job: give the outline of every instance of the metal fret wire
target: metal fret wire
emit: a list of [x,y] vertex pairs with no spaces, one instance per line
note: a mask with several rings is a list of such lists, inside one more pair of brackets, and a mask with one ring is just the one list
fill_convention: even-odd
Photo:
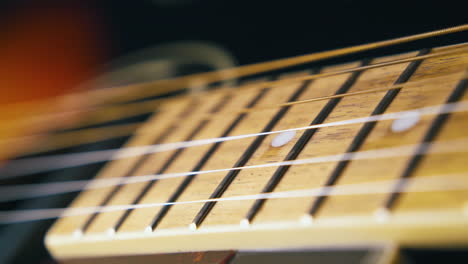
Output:
[[[142,155],[128,170],[123,178],[120,179],[124,180],[125,177],[130,177],[137,172],[141,165],[145,163],[150,157],[149,155]],[[178,120],[174,120],[163,132],[160,136],[156,138],[155,143],[157,144],[163,142],[178,126]],[[177,119],[182,119],[189,118],[194,108],[198,107],[199,103],[197,100],[192,100],[177,117]],[[123,185],[115,185],[113,189],[108,194],[100,204],[100,206],[105,206],[119,191]],[[97,216],[97,213],[90,216],[81,227],[81,230],[86,230],[91,224]],[[200,127],[207,123],[202,121],[198,126]],[[186,139],[190,140],[192,139],[190,136]]]
[[[221,142],[217,142],[212,145],[201,157],[197,164],[192,170],[195,171],[199,171],[212,156],[220,146]],[[169,202],[178,198],[178,197],[191,182],[194,179],[195,175],[188,175],[179,185],[172,194],[169,198]],[[227,136],[248,116],[244,113],[240,113],[231,123],[224,131],[221,136]],[[255,97],[248,102],[246,107],[252,107],[256,105],[269,92],[269,88],[263,88],[257,93]],[[157,225],[160,221],[168,212],[169,208],[165,207],[160,210],[152,220],[151,223],[152,228]],[[118,224],[115,227],[115,231],[125,219],[120,217]]]
[[[288,153],[283,161],[296,160],[299,155],[318,130],[319,129],[310,129],[305,131]],[[310,125],[314,125],[323,123],[334,110],[341,100],[341,97],[330,99],[327,103],[320,111],[310,124]],[[276,186],[282,179],[291,166],[279,166],[270,178],[262,190],[264,193],[273,191]],[[335,95],[340,95],[345,93],[350,90],[363,72],[364,71],[353,72],[335,93]],[[246,221],[251,221],[264,204],[265,200],[257,200],[248,212],[245,218]],[[363,66],[371,62],[368,60],[362,62]],[[202,223],[196,223],[196,225],[200,225]]]
[[[240,167],[244,166],[250,159],[257,149],[262,143],[265,139],[267,135],[263,135],[255,138],[247,148],[236,162],[234,167]],[[217,198],[221,197],[238,175],[239,169],[234,171],[229,171],[221,181],[215,189],[210,196],[210,198]],[[274,114],[270,120],[263,129],[263,132],[271,131],[274,127],[287,113],[290,110],[291,106],[287,106],[280,109]],[[193,222],[196,225],[200,224],[209,213],[215,204],[213,203],[206,203],[196,216]],[[287,102],[292,102],[297,100],[309,87],[312,81],[310,80],[302,83],[292,94],[289,98]]]
[[[367,122],[362,126],[345,151],[347,153],[352,153],[359,150],[377,124],[377,121],[373,122]],[[399,93],[401,89],[394,89],[386,92],[386,93],[372,112],[371,116],[383,114],[395,99]],[[333,186],[341,176],[343,172],[349,164],[349,160],[343,160],[338,162],[326,181],[324,186]],[[397,79],[394,84],[399,84],[407,82],[420,66],[423,61],[419,60],[409,63],[408,65],[403,71]],[[315,216],[327,198],[328,193],[324,193],[315,199],[310,207],[309,212],[311,217]],[[429,53],[430,49],[419,51],[419,55],[423,55]]]
[[[419,154],[419,152],[426,153],[426,148],[430,148],[424,143],[429,143],[433,141],[437,136],[440,132],[442,128],[447,122],[449,117],[449,113],[442,113],[442,110],[435,118],[429,128],[424,135],[420,145],[413,156],[408,163],[400,178],[403,179],[411,177],[421,163],[424,157],[424,154]],[[458,101],[462,98],[466,91],[468,84],[468,79],[462,79],[451,93],[445,103],[454,103]],[[399,196],[398,192],[393,192],[388,198],[385,204],[385,208],[388,210],[392,208],[395,204]],[[399,190],[405,187],[402,181],[395,186],[395,190]]]
[[[165,172],[177,158],[177,157],[181,155],[185,149],[179,149],[173,153],[159,170],[158,174],[166,173]],[[141,199],[143,199],[146,194],[152,187],[157,181],[149,181],[143,189],[134,200],[133,203],[134,204],[138,203]],[[228,94],[223,97],[210,111],[210,113],[214,113],[220,111],[225,104],[232,96],[232,94]],[[208,123],[210,119],[203,119],[200,123],[188,136],[188,140],[192,140]],[[117,230],[131,212],[131,210],[127,210],[119,219],[115,225],[113,230]]]

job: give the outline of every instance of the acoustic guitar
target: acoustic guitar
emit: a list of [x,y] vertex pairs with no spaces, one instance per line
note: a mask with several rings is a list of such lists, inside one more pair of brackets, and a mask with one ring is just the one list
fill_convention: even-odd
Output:
[[[107,162],[94,178],[1,186],[0,201],[27,199],[81,191],[67,208],[30,208],[19,210],[5,210],[0,213],[0,223],[4,224],[57,219],[44,238],[47,249],[54,258],[65,263],[220,263],[399,263],[401,249],[452,249],[465,252],[468,245],[468,101],[468,43],[422,49],[388,56],[368,58],[336,65],[315,66],[317,61],[399,44],[468,30],[468,24],[443,30],[275,61],[135,85],[77,92],[66,96],[73,98],[86,98],[87,108],[81,109],[88,117],[66,125],[70,130],[57,131],[43,144],[24,149],[0,169],[2,180],[67,168]],[[129,135],[129,140],[121,147],[42,155],[36,153]],[[150,117],[141,123],[121,124],[110,121],[140,115],[146,112]],[[198,88],[172,96],[160,96],[191,87]],[[241,79],[236,87],[226,86],[224,80]],[[43,113],[40,120],[57,118],[53,113]],[[106,126],[89,126],[109,121]]]

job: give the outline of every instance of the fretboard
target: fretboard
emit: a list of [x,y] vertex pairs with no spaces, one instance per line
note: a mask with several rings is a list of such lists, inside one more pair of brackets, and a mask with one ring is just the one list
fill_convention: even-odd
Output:
[[[123,184],[97,188],[83,191],[71,206],[69,210],[92,207],[112,208],[123,206],[121,210],[98,210],[93,213],[63,217],[53,226],[46,239],[50,251],[59,258],[107,255],[202,251],[235,249],[302,247],[317,245],[369,243],[388,241],[412,245],[449,244],[468,243],[468,217],[466,212],[468,199],[467,128],[468,114],[453,105],[466,101],[468,53],[465,44],[431,49],[278,75],[233,87],[221,87],[205,92],[168,99],[123,148],[181,142],[199,142],[206,139],[204,144],[178,148],[120,159],[108,163],[95,179],[119,178]],[[157,175],[129,185],[126,180],[147,175]]]

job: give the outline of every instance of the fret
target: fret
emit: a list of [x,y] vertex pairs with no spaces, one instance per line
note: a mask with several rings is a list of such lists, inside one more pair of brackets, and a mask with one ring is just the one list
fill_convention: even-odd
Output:
[[[220,110],[217,114],[211,117],[211,121],[207,125],[193,140],[217,137],[237,127],[239,123],[243,120],[244,116],[229,115],[229,113],[243,106],[253,106],[267,94],[268,90],[261,90],[253,88],[254,89],[246,89],[242,95],[234,94],[232,98]],[[202,162],[206,162],[216,150],[212,145],[202,145],[188,148],[167,168],[166,173],[190,171]],[[180,178],[166,179],[151,187],[138,204],[165,202],[170,199],[185,180],[187,178]],[[144,208],[136,209],[128,216],[119,229],[121,232],[136,231],[142,231],[149,228],[149,224],[156,219],[161,208]]]
[[[257,146],[260,144],[264,137],[257,137],[247,149],[236,164],[233,166],[236,167],[243,166],[247,161]],[[210,198],[214,198],[219,197],[228,185],[235,177],[238,171],[228,172],[227,175],[214,191]],[[195,175],[186,178],[177,189],[175,193],[171,197],[167,202],[172,202],[176,201],[194,179]],[[214,144],[193,170],[193,171],[197,171],[201,170],[211,156],[220,146],[221,142]],[[172,206],[170,205],[163,207],[150,225],[153,230],[167,213]],[[197,226],[202,221],[211,208],[209,203],[207,202],[195,218],[194,222]],[[223,133],[222,137],[229,135],[241,120],[248,114],[242,112],[228,129]],[[268,131],[281,117],[286,112],[281,109],[266,126],[263,131]],[[289,101],[293,100],[307,87],[307,83],[306,83],[298,89],[292,96]],[[247,108],[253,107],[264,94],[268,90],[264,89],[259,93],[259,95]]]
[[[355,160],[350,162],[334,186],[339,187],[343,185],[393,180],[398,179],[410,157],[406,156],[400,156],[385,159],[367,160]],[[342,196],[329,196],[316,215],[316,221],[346,216],[367,216],[378,219],[383,219],[380,209],[388,197],[388,193],[381,193],[377,194],[369,194]],[[426,116],[421,118],[417,124],[406,131],[394,132],[391,128],[393,121],[387,120],[378,122],[361,147],[360,151],[417,144],[431,124],[433,116]],[[456,85],[457,80],[454,76],[454,80],[446,81],[436,81],[414,90],[408,90],[402,89],[386,111],[388,113],[408,110],[433,105],[443,104],[450,93]],[[413,75],[410,81],[419,81],[432,76],[431,72],[450,74],[458,72],[464,67],[461,63],[450,69],[444,62],[452,60],[453,56],[444,57],[424,60]],[[425,197],[430,196],[432,192],[426,193]],[[388,184],[388,192],[393,185]],[[441,170],[439,174],[446,174]],[[433,52],[438,52],[436,48]]]
[[[345,152],[350,153],[358,151],[368,136],[372,131],[377,123],[378,122],[366,122],[361,128]],[[383,98],[380,101],[371,114],[371,116],[383,114],[399,93],[401,89],[395,89],[387,92]],[[342,173],[346,168],[350,162],[349,160],[343,160],[338,163],[323,186],[330,186],[334,185]],[[393,84],[399,84],[407,82],[420,65],[422,61],[412,61]],[[320,208],[320,207],[324,202],[327,197],[327,192],[325,192],[316,198],[308,212],[309,215],[314,216]],[[419,56],[429,53],[429,50],[424,50],[418,53]]]
[[[156,174],[163,174],[165,171],[172,163],[181,154],[184,149],[179,149],[173,153],[173,154],[166,162],[163,166]],[[227,93],[209,112],[212,114],[219,112],[222,108],[232,97],[231,93]],[[134,200],[131,204],[138,204],[157,181],[156,180],[148,182],[143,189]],[[200,122],[198,126],[194,128],[194,129],[190,134],[184,141],[189,141],[193,139],[196,135],[196,133],[203,129],[209,121],[206,119]],[[111,230],[114,230],[116,233],[120,227],[129,215],[133,210],[130,209],[125,211]]]
[[211,114],[215,114],[219,112],[232,98],[233,97],[231,92],[228,92],[227,94],[222,97],[222,98],[218,103],[218,104],[213,107],[209,112]]
[[[431,143],[437,137],[440,132],[442,128],[448,120],[450,114],[446,113],[444,114],[439,114],[433,121],[423,138],[420,145],[415,152],[420,153],[424,153],[429,150],[430,146],[423,143]],[[415,154],[410,160],[399,178],[404,179],[409,178],[419,166],[426,154]],[[466,90],[468,83],[468,79],[462,79],[458,84],[454,90],[447,99],[446,103],[453,103],[459,101],[463,96]],[[390,209],[394,206],[398,199],[400,194],[399,190],[404,187],[403,181],[399,181],[395,186],[394,190],[388,198],[384,205],[386,209]]]
[[[255,138],[247,138],[243,139],[225,142],[221,143],[215,154],[204,165],[203,170],[207,170],[225,168],[230,168],[236,163],[255,140]],[[210,173],[193,179],[177,200],[182,201],[208,198],[220,184],[228,173]],[[155,231],[171,228],[182,228],[187,229],[197,214],[201,209],[204,204],[186,204],[172,206],[166,215],[161,221]],[[261,132],[268,124],[278,112],[278,109],[267,109],[248,113],[240,124],[236,126],[230,135],[238,135]],[[268,93],[258,102],[256,106],[260,107],[277,103],[285,103],[300,87],[301,83],[294,83],[294,85],[289,85],[270,89]]]
[[[322,128],[317,131],[314,136],[296,158],[301,159],[344,153],[362,128],[363,123],[343,126]],[[337,161],[314,164],[291,166],[276,187],[274,192],[322,187],[338,163]],[[258,225],[275,221],[298,221],[309,209],[315,197],[304,197],[302,198],[280,199],[266,200],[262,208],[256,215],[252,225]],[[335,108],[324,121],[326,123],[355,118],[365,117],[370,115],[387,92],[375,92],[377,93],[342,98]],[[363,71],[349,91],[353,92],[392,85],[399,77],[404,70],[408,67],[408,63]],[[388,61],[400,58],[414,57],[417,53],[409,53],[400,55],[374,59],[372,63]],[[346,79],[335,85],[336,89],[342,85]],[[275,171],[272,171],[266,182]],[[247,209],[241,218],[247,214]],[[322,109],[318,108],[316,114]],[[299,124],[294,127],[303,125]]]
[[[466,219],[468,208],[468,191],[463,190],[447,190],[433,191],[429,193],[400,193],[396,203],[393,206],[390,211],[392,216],[409,212],[420,212],[429,211],[435,214],[436,210],[451,210],[455,213],[457,218]],[[427,153],[416,168],[411,175],[411,179],[419,180],[432,175],[439,175],[458,174],[465,175],[468,170],[467,153],[449,153],[445,154]],[[466,132],[468,128],[468,122],[466,122],[468,115],[466,112],[451,113],[446,122],[441,128],[434,142],[441,142],[449,140],[454,140],[466,138]],[[456,183],[465,186],[468,184],[468,177],[458,178]],[[453,180],[449,179],[440,183],[441,186],[454,184]],[[405,190],[412,192],[414,184],[404,186]],[[468,93],[465,92],[460,101],[468,101]],[[380,201],[380,206],[384,205],[385,199],[388,199],[388,193]],[[468,148],[466,145],[459,145],[456,147]],[[436,150],[437,146],[432,146],[430,150]],[[402,168],[396,176],[396,178],[401,175]],[[424,132],[428,130],[431,123],[429,123]],[[451,87],[455,87],[454,82]]]
[[[166,202],[172,202],[176,201],[185,190],[190,183],[192,182],[196,175],[191,175],[186,177],[176,189],[174,193],[170,197]],[[193,171],[197,171],[201,170],[206,162],[207,162],[220,146],[221,142],[218,142],[213,144],[192,170]],[[154,230],[163,218],[167,213],[171,207],[170,205],[163,207],[153,219],[150,224],[151,230]],[[223,133],[220,137],[224,137],[230,134],[233,129],[245,118],[246,114],[244,113],[238,115],[236,119],[231,123]],[[250,108],[256,105],[256,104],[268,91],[268,89],[262,89],[253,99],[247,106],[247,108]]]
[[[141,132],[148,130],[154,131],[156,133],[143,133],[138,137],[132,138],[124,147],[130,147],[147,145],[154,141],[166,130],[173,125],[172,120],[185,113],[184,111],[191,102],[185,99],[174,103],[173,105],[165,105],[159,109],[158,114],[154,115],[145,124],[137,130]],[[105,165],[96,178],[99,179],[124,176],[124,173],[131,169],[140,158],[139,156],[138,156],[116,160]],[[103,201],[112,188],[100,188],[83,191],[79,197],[72,202],[71,206],[76,207],[83,207],[96,206],[98,202],[96,201]],[[58,222],[52,227],[51,232],[62,233],[73,233],[86,222],[89,216],[83,215],[84,216],[67,217]],[[93,182],[89,183],[92,187]]]
[[[299,154],[305,146],[313,136],[318,129],[310,129],[305,131],[299,139],[294,145],[285,158],[284,161],[295,160]],[[272,192],[276,186],[283,177],[290,167],[291,166],[279,166],[276,170],[263,189],[262,188],[262,193]],[[335,98],[330,100],[329,100],[319,113],[310,124],[311,125],[321,124],[333,110],[342,98]],[[357,71],[350,75],[349,77],[343,84],[335,93],[336,95],[346,93],[351,87],[355,82],[361,73],[361,71]],[[260,199],[255,201],[255,202],[248,212],[245,218],[244,218],[247,223],[250,223],[261,208],[266,200]],[[364,66],[368,64],[368,61],[363,61],[359,66]]]
[[[240,171],[238,177],[227,190],[224,196],[230,196],[251,194],[258,193],[268,180],[277,168],[273,167],[252,170]],[[305,104],[293,105],[285,115],[273,129],[278,130],[287,129],[293,127],[300,127],[309,125],[311,119],[317,115],[326,105],[328,101],[317,101]],[[245,216],[245,212],[239,208],[248,209],[253,201],[231,201],[227,203],[219,203],[214,206],[212,211],[206,218],[200,228],[207,226],[223,224],[238,224],[240,219]],[[287,144],[278,148],[271,147],[270,142],[277,135],[272,135],[260,146],[246,165],[262,164],[282,161],[296,141],[300,138],[303,131],[298,131],[295,137]],[[352,74],[345,74],[333,77],[318,79],[311,83],[298,100],[318,97],[332,93],[342,87]],[[358,66],[359,62],[350,64],[324,68],[321,72],[326,72],[345,69]],[[252,178],[254,174],[256,178]],[[243,212],[241,216],[239,212]]]
[[[222,99],[224,95],[221,93],[214,93],[207,96],[207,102],[201,103],[199,98],[193,98],[195,103],[188,107],[188,115],[181,119],[174,118],[172,123],[177,124],[177,129],[173,130],[161,143],[166,143],[186,140],[194,137],[194,134],[198,133],[199,129],[206,126],[205,115],[214,109]],[[88,227],[87,233],[98,233],[107,232],[110,234],[116,233],[114,228],[125,211],[120,211],[116,212],[100,212]],[[150,154],[143,164],[140,165],[137,170],[133,172],[133,175],[147,175],[155,173],[154,166],[158,165],[162,166],[172,158],[178,158],[180,149],[172,151]],[[145,187],[147,183],[143,182],[141,183],[122,185],[119,189],[105,205],[114,205],[131,204],[142,191]]]
[[[147,161],[150,155],[141,155],[138,159],[128,170],[123,176],[126,177],[133,176],[141,166],[143,164]],[[151,144],[160,144],[166,140],[169,135],[174,131],[177,126],[176,124],[172,124],[163,131]],[[117,185],[110,190],[103,200],[98,206],[106,206],[111,200],[120,190],[124,185]],[[96,217],[98,216],[99,212],[95,212],[89,216],[89,217],[85,222],[80,229],[82,233],[86,232],[89,227]],[[182,119],[188,116],[193,109],[196,105],[195,101],[191,101],[183,111],[176,118]]]
[[[173,161],[177,159],[180,154],[185,150],[183,148],[175,151],[169,158],[162,167],[156,174],[163,174],[167,168],[171,165]],[[143,198],[149,190],[157,181],[155,180],[147,183],[143,189],[139,192],[137,197],[133,201],[131,204],[136,204],[143,199]],[[196,133],[203,129],[209,121],[205,119],[200,122],[191,132],[184,141],[190,141],[195,137]],[[128,216],[133,210],[132,209],[128,210],[125,210],[122,216],[118,219],[116,224],[109,230],[113,230],[110,232],[117,232],[120,227]],[[216,105],[219,106],[220,104]]]
[[[228,172],[224,178],[216,188],[209,198],[218,198],[222,196],[229,186],[234,180],[240,171],[238,170]],[[256,150],[262,143],[266,137],[267,136],[259,136],[255,139],[236,163],[233,167],[241,167],[245,165],[249,160]],[[216,203],[214,202],[209,202],[204,204],[202,208],[195,217],[191,224],[195,227],[198,227],[203,221],[210,212]],[[261,132],[266,132],[271,131],[274,127],[283,117],[287,113],[291,106],[287,106],[280,109],[276,114],[265,127]],[[289,98],[288,102],[292,102],[297,100],[304,92],[310,85],[311,81],[304,81],[300,86],[293,95]]]
[[[375,190],[379,192],[348,195],[335,195],[344,185],[408,179],[422,180],[435,175],[458,173],[464,175],[468,170],[467,153],[444,153],[430,152],[423,155],[398,155],[390,158],[314,163],[288,166],[288,168],[269,167],[240,170],[232,178],[225,172],[202,174],[195,177],[182,177],[124,185],[109,200],[108,205],[144,204],[172,201],[190,201],[215,197],[228,197],[272,191],[276,192],[333,186],[330,192],[323,192],[321,197],[300,197],[279,199],[223,201],[207,205],[202,203],[178,204],[173,206],[140,208],[127,211],[101,212],[96,216],[82,236],[72,235],[90,216],[62,217],[45,240],[53,255],[68,257],[87,255],[122,254],[143,254],[161,252],[266,248],[321,246],[352,243],[363,244],[387,240],[408,245],[421,246],[441,244],[467,243],[466,218],[468,194],[465,190],[445,190],[426,192],[412,192],[414,188],[420,187],[418,180],[404,185],[386,184]],[[328,123],[443,104],[447,102],[468,100],[465,81],[460,83],[468,62],[468,54],[463,50],[464,45],[432,49],[431,54],[444,50],[459,50],[459,53],[424,59],[419,66],[408,62],[365,70],[360,73],[349,73],[314,79],[297,94],[303,82],[285,83],[262,90],[262,85],[253,84],[231,93],[221,90],[209,91],[189,117],[180,122],[164,135],[190,101],[190,95],[162,104],[161,114],[155,115],[135,136],[127,146],[148,145],[161,136],[164,143],[257,133],[265,129],[275,130],[302,127],[315,123]],[[463,111],[440,115],[423,115],[407,129],[399,131],[392,128],[399,120],[385,120],[369,123],[324,127],[314,131],[299,130],[282,146],[273,146],[272,142],[279,134],[266,135],[260,143],[253,137],[151,154],[138,165],[139,157],[113,161],[99,174],[98,178],[121,177],[133,167],[139,167],[133,174],[172,173],[230,168],[239,164],[248,166],[293,160],[411,145],[414,152],[427,150],[417,146],[423,142],[442,142],[466,137],[468,114]],[[280,116],[280,108],[261,108],[286,102],[296,93],[296,100],[306,100],[347,91],[351,93],[390,86],[408,80],[412,82],[431,80],[419,86],[393,91],[374,92],[292,105]],[[73,208],[98,205],[108,197],[113,187],[84,191],[73,204]],[[416,52],[373,59],[372,63],[414,57]],[[433,186],[442,188],[468,184],[468,180],[462,177],[456,182],[447,180]],[[240,115],[236,111],[252,102],[263,90],[263,94],[256,102],[254,111]],[[358,63],[323,68],[322,72],[357,67]],[[312,213],[314,222],[300,221],[313,219],[304,217],[313,204],[317,207]],[[389,200],[393,199],[387,215],[382,214],[382,209]],[[433,145],[428,150],[447,150],[446,146]],[[112,227],[115,232],[109,237],[105,232]],[[457,144],[456,149],[466,150],[467,146]],[[250,225],[238,224],[247,217]],[[191,223],[198,224],[196,231],[189,228]],[[155,218],[159,218],[151,229],[150,225]],[[179,104],[173,110],[172,103]]]
[[[217,202],[199,220],[195,220],[205,205],[201,203],[179,204],[171,206],[139,208],[129,211],[99,213],[84,236],[78,237],[70,234],[85,221],[82,216],[61,218],[48,236],[46,242],[54,255],[68,256],[83,255],[75,249],[86,250],[86,255],[97,255],[123,253],[142,254],[161,252],[266,248],[321,246],[352,243],[366,244],[386,240],[417,246],[467,242],[466,218],[468,194],[465,190],[445,190],[426,192],[412,192],[413,188],[422,187],[417,180],[401,186],[406,193],[396,192],[396,184],[380,185],[376,193],[356,193],[352,195],[336,195],[345,185],[399,180],[415,158],[411,155],[398,155],[388,158],[351,160],[342,166],[340,160],[289,166],[285,172],[278,173],[281,169],[276,166],[241,170],[232,178],[225,178],[229,173],[223,172],[203,174],[193,177],[180,177],[123,186],[111,200],[108,205],[143,204],[172,201],[185,202],[219,196],[226,197],[256,194],[271,190],[275,192],[333,186],[330,192],[322,192],[324,199],[313,197],[301,197],[278,199],[267,199],[251,218],[250,225],[238,224],[255,208],[256,200],[240,200]],[[391,86],[396,82],[425,82],[418,86],[404,87],[396,92],[381,91],[342,97],[326,115],[322,114],[333,99],[291,105],[270,129],[279,130],[308,126],[311,122],[327,123],[444,104],[454,92],[464,90],[458,85],[468,64],[468,55],[462,45],[432,49],[430,55],[446,49],[460,52],[424,59],[418,67],[408,62],[364,70],[359,74],[348,73],[314,79],[295,100],[304,100],[336,94],[347,85],[350,93]],[[423,115],[407,129],[398,131],[392,128],[399,120],[383,120],[367,124],[353,124],[318,128],[307,141],[308,130],[299,130],[282,146],[272,146],[279,134],[268,135],[255,148],[251,147],[245,166],[273,163],[288,160],[313,158],[355,151],[365,151],[412,145],[415,152],[421,142],[442,142],[466,137],[468,113],[456,112],[445,116],[442,121],[438,115]],[[279,109],[261,107],[283,103],[297,92],[302,83],[298,81],[270,86],[255,105],[255,111],[245,113],[240,120],[237,111],[252,102],[265,86],[253,84],[232,93],[231,99],[225,91],[209,91],[207,100],[200,103],[204,111],[197,110],[174,131],[164,142],[182,141],[193,134],[193,140],[257,133],[261,131],[278,115]],[[152,154],[134,174],[140,175],[160,172],[171,173],[187,172],[194,169],[209,170],[232,168],[257,139],[253,137],[204,145]],[[406,178],[424,180],[424,177],[467,172],[466,153],[447,153],[429,152],[420,159]],[[111,188],[100,188],[94,193],[84,192],[71,207],[100,204]],[[375,63],[413,57],[418,53],[411,53],[372,59]],[[153,132],[149,124],[134,135],[139,144]],[[468,179],[461,178],[455,182],[448,178],[434,188],[468,184]],[[386,217],[382,217],[382,208],[394,192],[398,195]],[[323,68],[323,72],[357,67],[358,63]],[[319,205],[312,218],[303,217],[318,199]],[[120,176],[126,171],[108,170],[107,177]],[[167,120],[164,129],[153,123],[158,135],[172,123]],[[429,150],[447,150],[447,146],[433,144]],[[458,95],[457,101],[468,101],[468,93]],[[111,227],[118,231],[107,237],[105,231]],[[136,159],[131,163],[120,167],[128,169],[136,164]],[[164,120],[166,109],[162,110],[158,124]],[[189,224],[198,223],[197,230],[190,230]],[[148,225],[159,215],[159,219],[152,227]],[[456,149],[464,150],[468,147],[457,144]],[[408,68],[415,68],[411,75]]]

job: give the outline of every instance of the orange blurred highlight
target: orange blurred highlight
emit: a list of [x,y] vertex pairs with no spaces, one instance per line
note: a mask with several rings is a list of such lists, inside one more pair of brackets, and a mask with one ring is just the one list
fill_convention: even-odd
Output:
[[[0,149],[5,147],[1,143],[10,138],[43,133],[75,121],[75,116],[65,116],[48,124],[40,124],[28,125],[28,121],[31,117],[54,112],[65,112],[82,107],[86,100],[78,100],[62,102],[53,99],[70,92],[76,92],[79,84],[95,76],[98,70],[98,66],[103,64],[106,57],[106,41],[103,22],[97,15],[95,10],[86,6],[86,1],[40,1],[40,5],[32,1],[28,1],[29,5],[18,8],[3,21],[4,27],[0,33],[0,104]],[[17,153],[7,153],[3,150],[0,154],[0,160]],[[27,146],[19,146],[20,149]],[[35,104],[30,102],[40,102]]]

